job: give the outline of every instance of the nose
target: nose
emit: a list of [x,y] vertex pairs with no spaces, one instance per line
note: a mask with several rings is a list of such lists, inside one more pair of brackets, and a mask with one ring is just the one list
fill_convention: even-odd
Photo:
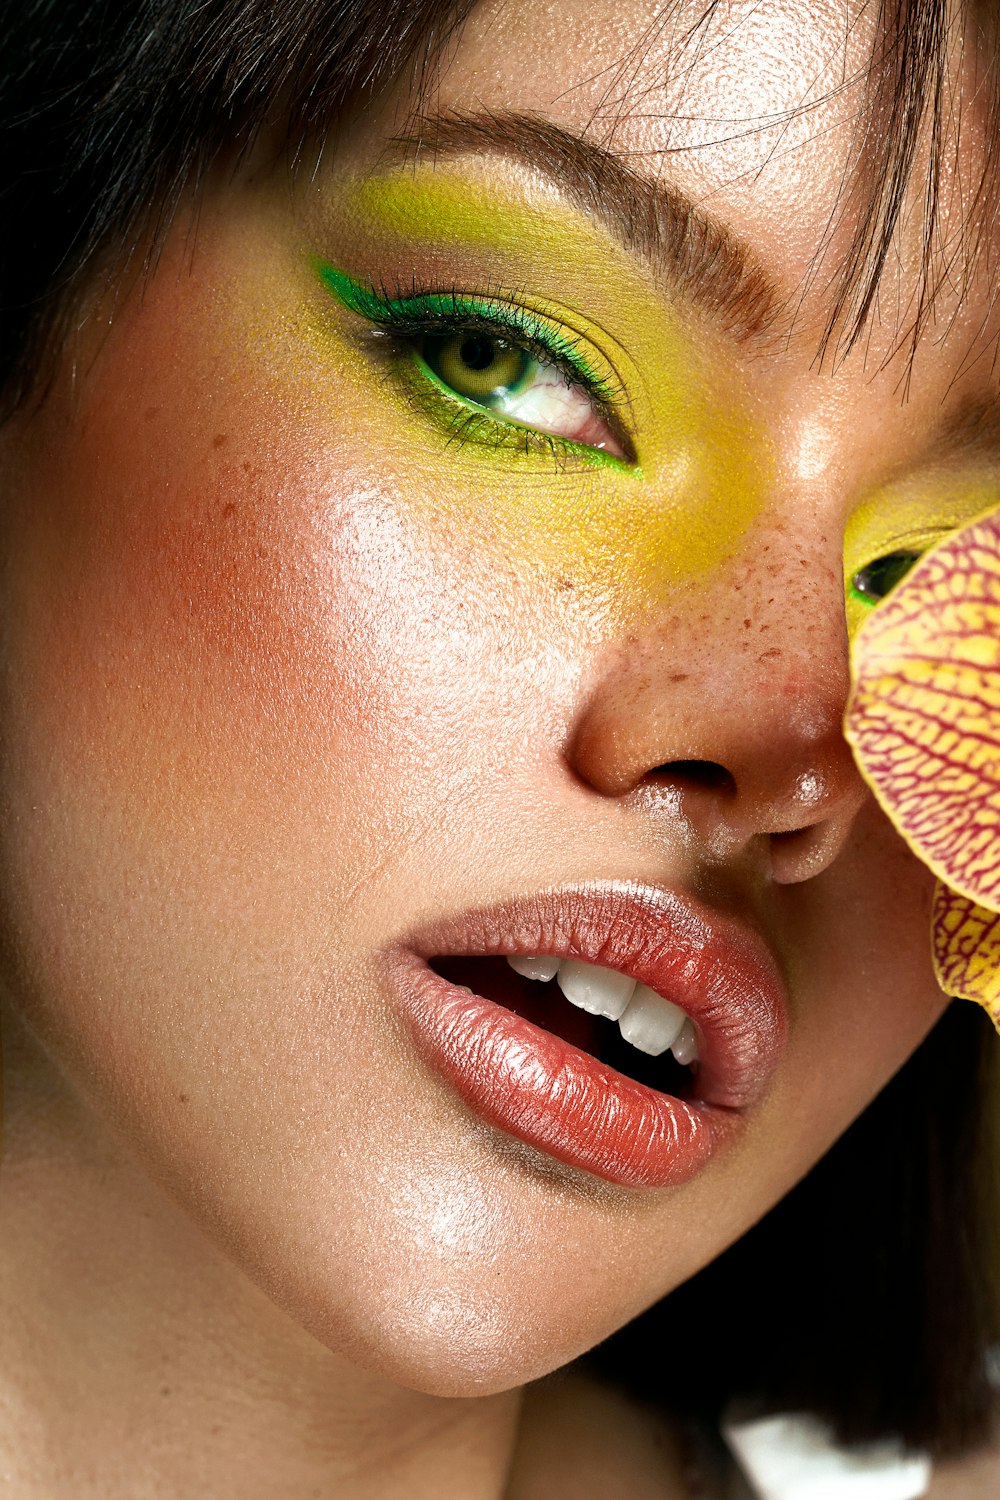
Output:
[[808,879],[827,867],[839,853],[866,794],[841,729],[849,679],[840,560],[818,557],[816,544],[794,546],[774,537],[749,548],[715,579],[672,591],[669,607],[651,613],[647,623],[609,653],[576,721],[568,752],[572,768],[583,781],[603,796],[636,800],[669,791],[705,854],[720,859],[734,858],[753,846],[767,852],[771,877],[784,884]]

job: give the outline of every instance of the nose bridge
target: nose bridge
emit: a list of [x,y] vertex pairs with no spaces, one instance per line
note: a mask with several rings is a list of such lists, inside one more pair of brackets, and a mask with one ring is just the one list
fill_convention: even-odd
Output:
[[707,580],[681,585],[602,669],[579,718],[571,751],[576,771],[608,795],[624,795],[648,779],[687,775],[693,762],[721,769],[728,799],[726,816],[747,832],[780,833],[815,824],[861,787],[840,728],[848,685],[848,662],[839,549],[831,554],[823,536],[772,532],[749,538],[739,554]]

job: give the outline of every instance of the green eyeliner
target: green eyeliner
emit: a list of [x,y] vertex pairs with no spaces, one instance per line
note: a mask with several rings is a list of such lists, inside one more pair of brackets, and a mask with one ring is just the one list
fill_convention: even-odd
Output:
[[[434,291],[392,295],[370,282],[364,283],[318,258],[313,265],[323,285],[341,305],[378,327],[402,336],[437,335],[449,328],[477,327],[528,351],[542,363],[556,366],[592,396],[607,419],[613,420],[615,408],[621,401],[617,384],[594,369],[580,352],[577,341],[553,328],[546,318],[530,308],[489,295]],[[487,424],[491,448],[512,444],[523,451],[541,448],[553,456],[580,458],[589,463],[639,475],[637,464],[605,450],[516,422],[451,388],[431,369],[417,349],[412,350],[412,366],[431,388],[448,410],[441,414],[461,437],[473,437],[477,424],[470,420],[479,417]]]
[[514,308],[496,299],[453,292],[433,292],[391,297],[322,262],[319,267],[320,276],[327,288],[343,305],[374,323],[400,322],[419,324],[425,319],[429,321],[466,317],[480,319],[518,335],[531,337],[551,356],[568,364],[599,397],[609,398],[613,393],[609,388],[609,382],[587,364],[572,340],[562,337],[527,308]]

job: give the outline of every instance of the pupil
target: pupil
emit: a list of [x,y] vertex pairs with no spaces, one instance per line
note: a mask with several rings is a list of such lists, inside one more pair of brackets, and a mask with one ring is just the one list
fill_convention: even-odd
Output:
[[910,570],[919,558],[920,553],[909,551],[897,551],[876,559],[854,575],[852,586],[856,593],[867,600],[881,600],[893,589]]
[[494,362],[496,358],[496,347],[493,340],[479,335],[471,335],[463,341],[460,350],[460,358],[467,367],[478,372],[488,369]]
[[429,336],[424,339],[421,352],[430,369],[454,392],[478,404],[489,406],[500,399],[528,373],[533,363],[526,351],[484,331],[465,330],[440,336]]

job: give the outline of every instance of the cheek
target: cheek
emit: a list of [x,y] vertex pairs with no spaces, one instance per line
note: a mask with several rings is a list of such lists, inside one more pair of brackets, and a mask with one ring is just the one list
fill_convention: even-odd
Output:
[[[393,843],[408,839],[411,813],[395,793],[413,761],[390,725],[418,717],[421,705],[392,667],[408,635],[404,601],[418,586],[420,566],[391,506],[272,397],[225,364],[151,291],[139,317],[124,316],[80,410],[56,402],[39,421],[28,477],[10,491],[3,563],[2,731],[4,924],[9,958],[28,979],[41,1026],[74,1043],[89,1070],[116,1067],[116,1088],[136,1101],[156,1087],[150,1057],[186,1068],[180,1054],[193,1026],[219,1030],[240,1018],[240,1043],[257,1072],[267,1064],[263,1028],[247,1032],[243,1010],[278,988],[304,996],[321,955],[351,947],[343,911]],[[278,1025],[272,999],[264,1014]]]
[[793,1025],[785,1070],[786,1085],[769,1103],[769,1111],[789,1148],[818,1157],[885,1085],[938,1020],[948,1002],[935,981],[930,954],[930,917],[934,878],[912,856],[873,802],[867,803],[858,817],[851,842],[828,872],[799,890],[788,888],[781,896],[789,904],[785,921],[795,940],[787,945],[789,976],[800,1019]]
[[[51,716],[43,728],[83,769],[91,756],[108,760],[110,750],[130,750],[103,769],[142,784],[148,745],[199,781],[199,742],[208,761],[223,723],[236,730],[223,749],[227,760],[262,751],[248,706],[256,698],[298,731],[285,741],[292,748],[309,744],[310,708],[321,660],[332,701],[343,701],[348,683],[336,679],[320,649],[320,625],[336,631],[337,620],[319,621],[316,601],[302,585],[309,561],[306,530],[310,509],[321,499],[292,478],[292,501],[275,454],[260,462],[257,445],[193,426],[178,433],[177,408],[148,409],[145,426],[123,440],[118,434],[133,412],[119,401],[97,402],[68,442],[55,443],[61,459],[29,496],[13,528],[19,551],[10,557],[9,582],[19,595],[8,633],[14,662],[25,678],[38,684],[38,710]],[[183,456],[179,461],[165,446],[176,442]],[[235,450],[228,461],[221,438]]]
[[[262,392],[252,409],[217,387],[151,300],[137,329],[123,322],[116,356],[79,414],[51,413],[38,430],[30,474],[7,507],[0,673],[2,919],[5,975],[19,1002],[85,1097],[122,1128],[153,1170],[277,1297],[324,1337],[392,1367],[448,1365],[448,1347],[464,1346],[469,1381],[481,1379],[480,1361],[528,1360],[509,1303],[453,1271],[504,1244],[492,1178],[437,1163],[427,1145],[427,1113],[364,963],[385,938],[384,870],[411,852],[409,899],[427,865],[425,826],[454,767],[455,675],[487,643],[461,616],[475,613],[468,586],[446,611],[434,602],[435,559],[405,523],[395,502]],[[378,1229],[385,1253],[370,1253]]]
[[[208,397],[197,401],[173,365],[184,351],[158,349],[152,312],[142,323],[147,346],[133,351],[125,334],[114,366],[74,422],[40,434],[32,485],[22,487],[9,522],[5,575],[5,724],[26,797],[45,808],[44,784],[54,779],[78,806],[113,808],[143,825],[143,837],[187,844],[190,859],[208,831],[218,846],[227,830],[267,842],[307,806],[313,823],[348,803],[355,844],[375,834],[349,794],[364,787],[385,740],[387,706],[399,720],[419,712],[392,666],[407,636],[406,597],[418,587],[420,566],[391,506],[335,453],[332,458],[265,395],[252,407],[213,387],[193,357],[191,383]],[[361,804],[376,821],[384,796]]]

